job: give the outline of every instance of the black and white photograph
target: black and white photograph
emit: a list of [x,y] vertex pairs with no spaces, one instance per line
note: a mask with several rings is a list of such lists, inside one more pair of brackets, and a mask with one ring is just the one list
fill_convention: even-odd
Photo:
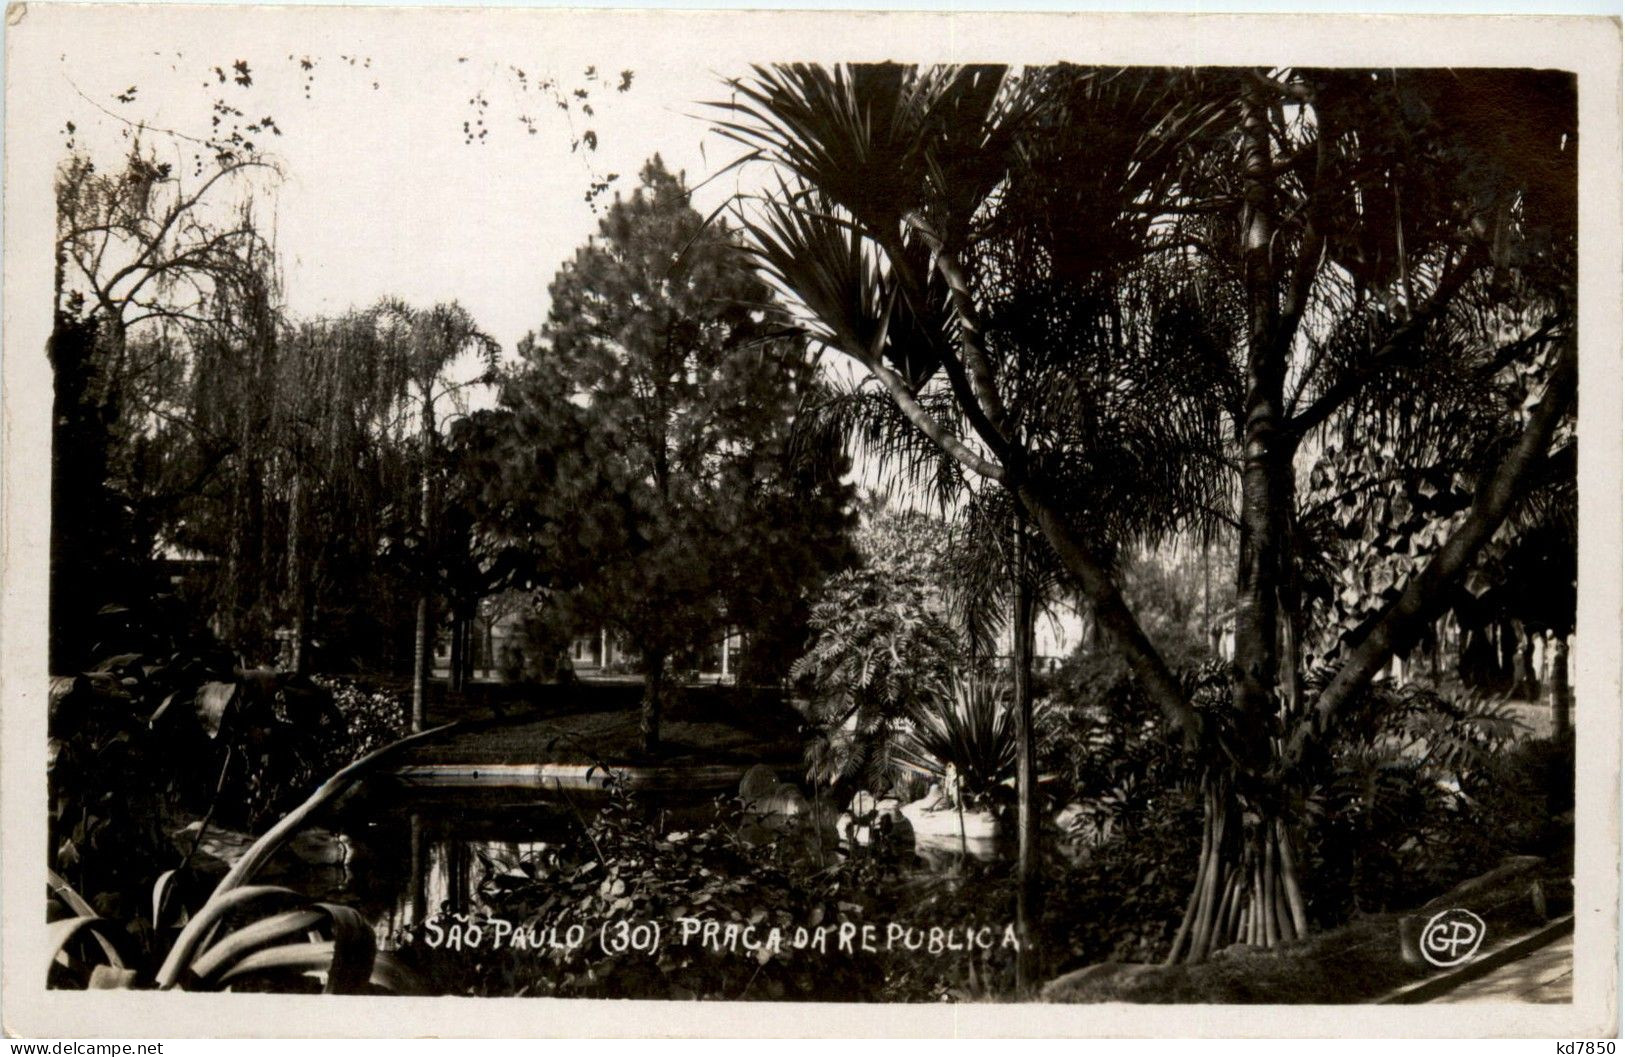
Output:
[[7,12],[4,731],[7,1033],[234,1034],[708,1034],[724,1011],[781,1034],[935,1033],[955,1014],[989,1034],[1340,1033],[1600,1035],[1618,1033],[1620,677],[1618,21],[1468,20],[32,5]]

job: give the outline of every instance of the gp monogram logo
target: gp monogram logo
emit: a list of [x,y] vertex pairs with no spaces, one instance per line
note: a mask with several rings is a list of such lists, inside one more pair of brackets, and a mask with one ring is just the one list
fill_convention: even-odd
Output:
[[1421,932],[1419,946],[1422,955],[1430,964],[1443,968],[1464,964],[1476,954],[1487,932],[1485,922],[1473,912],[1460,908],[1443,911],[1431,918]]

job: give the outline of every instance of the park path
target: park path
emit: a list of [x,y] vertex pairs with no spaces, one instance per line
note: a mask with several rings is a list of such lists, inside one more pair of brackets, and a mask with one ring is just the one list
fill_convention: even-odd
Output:
[[1543,1003],[1567,1003],[1573,1001],[1573,934],[1569,933],[1511,963],[1465,983],[1432,1001],[1444,1003],[1520,1002]]

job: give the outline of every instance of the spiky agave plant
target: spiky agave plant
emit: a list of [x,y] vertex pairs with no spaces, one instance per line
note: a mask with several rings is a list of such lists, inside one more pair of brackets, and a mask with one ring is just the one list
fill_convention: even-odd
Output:
[[908,720],[898,734],[895,754],[907,765],[945,781],[951,773],[957,781],[961,805],[989,806],[1012,793],[1018,750],[1013,710],[1013,697],[1009,681],[993,673],[961,672],[933,680],[908,713]]

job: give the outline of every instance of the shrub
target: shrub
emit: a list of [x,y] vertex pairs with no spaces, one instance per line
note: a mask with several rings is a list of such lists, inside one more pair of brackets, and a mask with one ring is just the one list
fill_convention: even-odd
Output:
[[92,907],[65,879],[50,871],[47,915],[50,950],[47,986],[97,989],[263,990],[336,993],[417,990],[417,983],[390,955],[378,952],[371,924],[355,909],[313,900],[289,888],[251,883],[279,847],[364,774],[423,735],[397,741],[342,768],[250,846],[203,900],[188,900],[186,889],[196,887],[183,869],[165,871],[153,882],[150,923],[145,908],[125,925]]
[[[1573,746],[1516,740],[1519,724],[1506,708],[1474,698],[1452,699],[1422,685],[1399,687],[1378,683],[1354,703],[1336,731],[1291,774],[1273,775],[1272,795],[1282,799],[1306,827],[1304,889],[1310,915],[1321,928],[1337,926],[1356,914],[1411,907],[1516,853],[1561,856],[1572,846]],[[1041,728],[1040,767],[1057,802],[1066,804],[1070,835],[1081,848],[1077,860],[1052,878],[1052,909],[1060,916],[1048,929],[1064,938],[1060,956],[1075,965],[1102,958],[1153,960],[1176,926],[1195,871],[1199,828],[1192,792],[1197,770],[1120,662],[1080,655],[1058,671],[1050,722]],[[1229,700],[1228,671],[1214,663],[1181,675],[1199,711],[1221,716]],[[1311,696],[1319,684],[1313,674],[1305,685]]]
[[843,793],[857,787],[882,792],[903,777],[895,752],[897,730],[932,681],[948,678],[960,653],[956,633],[935,605],[928,584],[917,574],[896,576],[872,567],[838,573],[829,579],[810,613],[811,642],[808,650],[791,668],[791,677],[807,692],[809,718],[815,728],[808,747],[809,776],[815,783],[839,786]]
[[334,706],[345,722],[343,737],[335,740],[332,749],[334,753],[352,758],[367,753],[404,735],[410,724],[410,700],[398,691],[363,684],[351,678],[318,675],[312,677],[312,683],[331,694]]
[[[1057,805],[1071,806],[1070,837],[1095,846],[1116,833],[1133,831],[1165,816],[1167,797],[1190,799],[1186,787],[1195,777],[1181,749],[1157,711],[1120,660],[1092,655],[1073,655],[1057,674],[1054,694],[1046,708],[1046,722],[1040,726],[1037,749],[1040,773],[1052,777],[1049,785]],[[1187,674],[1184,680],[1199,708],[1214,707],[1213,691],[1226,678],[1223,669],[1215,665]]]
[[1190,890],[1200,848],[1200,812],[1193,797],[1182,789],[1168,788],[1146,798],[1144,815],[1132,826],[1123,826],[1097,845],[1080,849],[1076,858],[1049,858],[1041,927],[1051,975],[1105,960],[1143,962],[1160,960],[1172,940]]
[[1517,850],[1510,818],[1486,811],[1484,797],[1493,796],[1502,759],[1512,755],[1519,726],[1507,709],[1472,697],[1454,701],[1425,686],[1375,684],[1356,702],[1320,757],[1307,761],[1303,808],[1310,821],[1306,895],[1311,915],[1325,925],[1337,925],[1354,914],[1412,906]]
[[100,912],[123,918],[143,902],[155,874],[177,856],[167,833],[179,812],[205,809],[217,786],[222,752],[232,736],[227,714],[234,694],[232,658],[169,597],[150,600],[142,611],[111,605],[102,610],[91,633],[102,646],[98,661],[86,673],[52,679],[48,710],[49,838],[53,867]]

